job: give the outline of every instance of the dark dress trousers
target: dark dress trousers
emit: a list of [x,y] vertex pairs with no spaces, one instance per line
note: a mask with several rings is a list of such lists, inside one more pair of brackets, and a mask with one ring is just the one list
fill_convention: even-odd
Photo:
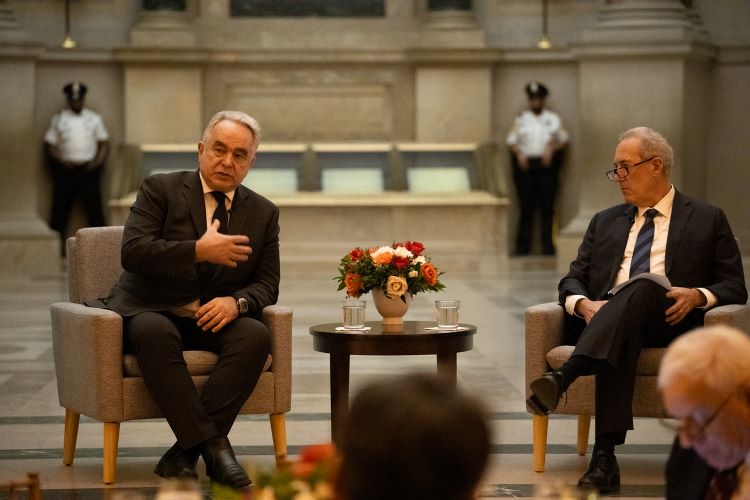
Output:
[[[592,300],[608,300],[587,326],[583,319],[566,315],[566,343],[576,346],[573,355],[584,355],[601,362],[596,363],[596,434],[618,432],[624,440],[626,430],[632,429],[632,402],[637,361],[642,347],[665,347],[678,335],[703,323],[704,310],[695,309],[679,324],[671,327],[665,320],[665,311],[674,301],[665,297],[666,290],[648,280],[638,280],[610,298],[607,293],[612,288],[621,264],[630,229],[637,214],[636,206],[621,204],[598,213],[592,218],[569,272],[559,283],[559,300],[563,306],[568,295],[583,295]],[[747,294],[739,249],[723,210],[675,192],[666,248],[665,271],[673,287],[706,288],[716,296],[718,305],[747,302]]]
[[[152,175],[144,180],[125,225],[122,244],[123,273],[109,296],[102,301],[105,307],[124,316],[125,345],[136,354],[147,387],[184,448],[194,446],[211,437],[228,433],[242,405],[254,388],[270,352],[270,333],[258,319],[264,307],[276,303],[280,273],[278,208],[266,199],[243,186],[237,187],[231,208],[228,233],[248,235],[252,249],[249,259],[234,268],[204,263],[194,264],[195,242],[206,230],[205,202],[198,171]],[[217,333],[203,332],[197,327],[195,318],[176,317],[168,311],[197,299],[204,303],[221,296],[245,297],[250,309]],[[219,360],[199,396],[185,366],[181,351],[189,349],[211,350],[219,355]]]

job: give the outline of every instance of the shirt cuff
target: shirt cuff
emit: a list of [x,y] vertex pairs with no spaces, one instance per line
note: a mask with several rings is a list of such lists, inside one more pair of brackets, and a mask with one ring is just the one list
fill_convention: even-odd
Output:
[[718,300],[714,294],[708,290],[704,288],[696,288],[703,293],[707,300],[707,303],[703,306],[699,307],[700,309],[707,310],[711,308],[717,304]]
[[575,306],[579,299],[587,298],[583,295],[568,295],[565,300],[565,308],[569,315],[579,317],[582,317],[575,312]]

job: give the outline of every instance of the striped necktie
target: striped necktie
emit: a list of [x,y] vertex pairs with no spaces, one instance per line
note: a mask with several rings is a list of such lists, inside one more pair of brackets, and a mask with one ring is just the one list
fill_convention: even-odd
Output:
[[646,211],[644,215],[646,219],[637,236],[630,267],[630,278],[639,274],[649,272],[650,268],[650,255],[655,229],[653,218],[660,214],[656,209],[652,208]]

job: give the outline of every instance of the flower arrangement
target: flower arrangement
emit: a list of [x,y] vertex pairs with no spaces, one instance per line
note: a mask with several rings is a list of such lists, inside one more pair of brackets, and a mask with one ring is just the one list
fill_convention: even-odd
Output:
[[250,472],[253,479],[253,486],[249,492],[241,492],[215,484],[212,490],[214,500],[333,500],[334,496],[332,484],[338,469],[338,457],[334,444],[314,444],[304,447],[301,451],[299,460],[281,466],[272,472],[257,469]]
[[423,253],[425,248],[423,243],[408,241],[404,244],[400,243],[365,250],[357,246],[342,258],[338,267],[339,274],[333,279],[339,282],[338,290],[346,289],[347,296],[356,298],[376,288],[382,289],[385,295],[390,298],[398,297],[406,303],[406,294],[416,294],[422,292],[436,292],[445,288],[439,279],[441,273]]

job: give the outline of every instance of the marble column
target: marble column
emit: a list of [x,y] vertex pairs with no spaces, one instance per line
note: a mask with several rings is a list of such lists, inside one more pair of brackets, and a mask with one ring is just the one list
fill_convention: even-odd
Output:
[[594,24],[583,31],[573,50],[579,62],[581,143],[578,157],[583,159],[573,173],[580,181],[578,213],[561,231],[558,243],[558,269],[565,270],[574,257],[591,216],[596,212],[622,201],[621,195],[616,186],[606,179],[604,171],[611,166],[618,135],[628,128],[644,125],[660,131],[674,148],[675,158],[672,174],[673,184],[682,191],[703,198],[706,174],[706,138],[702,128],[708,119],[707,101],[711,66],[715,51],[694,12],[690,12],[680,0],[608,0],[600,9],[598,18]]
[[3,160],[0,164],[0,229],[0,274],[7,276],[17,274],[42,274],[60,271],[59,240],[57,234],[49,229],[37,212],[38,179],[41,175],[39,156],[41,147],[34,132],[34,119],[36,64],[44,49],[28,42],[30,36],[16,21],[13,3],[7,0],[0,0],[0,96],[0,100],[3,104],[3,119],[0,125],[0,149],[3,153]]

